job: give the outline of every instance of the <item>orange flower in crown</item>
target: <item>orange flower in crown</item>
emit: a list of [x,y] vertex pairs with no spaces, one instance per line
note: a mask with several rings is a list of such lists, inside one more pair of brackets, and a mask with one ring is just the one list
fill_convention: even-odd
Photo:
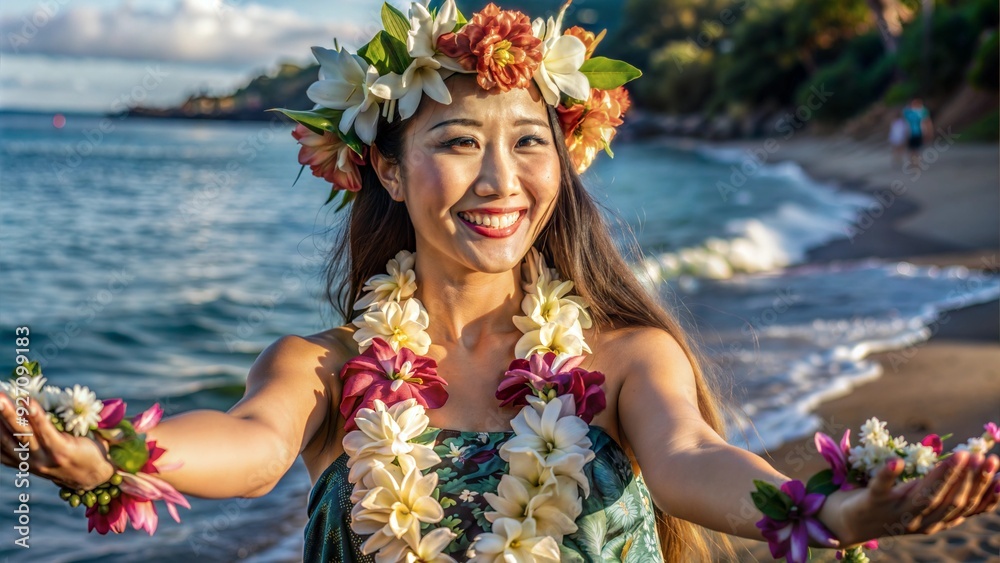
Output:
[[456,73],[475,74],[481,88],[504,92],[517,88],[537,87],[547,105],[558,108],[567,143],[579,173],[585,170],[601,148],[611,154],[609,145],[630,102],[622,85],[642,75],[639,70],[624,62],[593,55],[603,36],[578,27],[562,30],[564,16],[571,3],[567,1],[556,17],[531,19],[519,11],[502,9],[492,2],[466,21],[453,0],[444,0],[435,11],[425,2],[411,2],[408,16],[386,2],[381,13],[384,28],[353,54],[342,48],[312,48],[320,66],[319,79],[307,89],[307,95],[316,105],[311,111],[276,109],[301,125],[293,134],[302,146],[298,160],[333,185],[330,202],[343,193],[341,206],[347,204],[361,187],[358,166],[364,165],[368,147],[375,141],[380,120],[408,119],[414,115],[424,94],[445,106],[453,101],[444,80]]
[[541,61],[541,40],[533,35],[531,20],[526,15],[515,11],[502,11],[491,2],[458,32],[445,34],[438,41],[438,47],[442,53],[456,60],[466,70],[476,72],[479,85],[487,91],[496,87],[503,91],[528,87]]
[[612,156],[610,144],[616,135],[617,129],[623,122],[621,118],[631,105],[628,93],[622,86],[612,90],[603,90],[593,89],[590,98],[586,103],[569,106],[559,106],[557,109],[568,150],[578,173],[587,169],[600,151],[605,151]]

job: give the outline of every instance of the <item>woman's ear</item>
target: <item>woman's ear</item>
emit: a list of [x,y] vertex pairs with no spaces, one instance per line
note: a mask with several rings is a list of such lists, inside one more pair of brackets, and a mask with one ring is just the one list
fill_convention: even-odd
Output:
[[381,183],[393,200],[400,202],[404,201],[402,189],[401,167],[397,164],[391,162],[382,156],[376,145],[372,144],[370,148],[369,153],[372,165]]

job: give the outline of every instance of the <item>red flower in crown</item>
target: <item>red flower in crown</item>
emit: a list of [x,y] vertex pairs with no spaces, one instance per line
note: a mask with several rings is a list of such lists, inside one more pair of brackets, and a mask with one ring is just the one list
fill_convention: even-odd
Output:
[[321,136],[299,123],[292,132],[293,137],[299,142],[301,146],[298,158],[300,164],[309,166],[314,176],[322,178],[334,185],[338,189],[356,192],[362,188],[360,168],[365,164],[365,159],[354,151],[335,134],[327,131]]
[[345,429],[349,431],[358,429],[354,421],[357,412],[363,408],[371,408],[377,398],[389,406],[412,398],[426,408],[439,408],[447,401],[448,393],[444,388],[446,381],[437,375],[436,363],[433,359],[417,355],[411,350],[404,347],[397,354],[386,341],[376,337],[369,348],[362,354],[347,362],[340,371],[340,378],[344,382],[340,413],[346,419]]
[[501,11],[495,4],[491,3],[473,17],[458,33],[448,33],[440,36],[437,47],[446,55],[457,60],[466,70],[478,72],[477,80],[481,87],[488,90],[495,88],[506,91],[516,88],[526,88],[530,86],[532,78],[542,59],[541,40],[534,36],[530,19],[525,14],[515,11]]

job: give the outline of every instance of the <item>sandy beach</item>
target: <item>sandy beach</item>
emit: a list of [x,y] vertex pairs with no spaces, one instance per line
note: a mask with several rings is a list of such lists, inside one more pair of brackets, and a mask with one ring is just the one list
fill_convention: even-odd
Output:
[[[882,141],[859,142],[842,137],[793,139],[770,155],[769,162],[795,160],[813,177],[881,197],[882,203],[874,207],[851,239],[838,241],[813,251],[809,259],[820,262],[876,257],[925,265],[958,265],[995,272],[1000,271],[1000,182],[996,144],[977,145],[955,142],[942,133],[923,167],[893,168],[888,146]],[[949,312],[932,325],[932,339],[907,349],[876,354],[884,375],[820,406],[817,412],[828,434],[839,436],[849,427],[855,435],[859,426],[872,415],[889,422],[890,431],[915,441],[930,433],[955,433],[951,446],[981,432],[984,422],[1000,420],[1000,301],[994,301]],[[931,536],[905,536],[884,538],[881,549],[871,554],[872,561],[1000,561],[1000,513],[975,518],[951,530]],[[826,466],[809,438],[769,451],[767,457],[778,469],[793,477],[805,478]],[[773,561],[764,543],[736,539],[739,561]],[[833,551],[813,551],[815,559],[833,561]],[[724,146],[754,150],[760,143],[744,142]]]

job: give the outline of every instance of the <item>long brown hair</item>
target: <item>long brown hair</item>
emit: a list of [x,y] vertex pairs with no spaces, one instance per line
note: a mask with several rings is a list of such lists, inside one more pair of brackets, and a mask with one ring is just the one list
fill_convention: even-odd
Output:
[[[552,215],[534,245],[561,275],[573,281],[576,292],[588,302],[596,327],[607,329],[614,327],[653,327],[665,330],[677,340],[693,366],[700,414],[720,436],[725,433],[716,392],[703,368],[701,356],[678,321],[630,274],[631,270],[617,247],[595,201],[585,188],[571,161],[554,107],[547,106],[550,124],[562,169],[561,184]],[[402,249],[415,251],[415,233],[405,205],[392,199],[382,185],[373,167],[367,165],[362,168],[362,187],[352,205],[351,211],[333,251],[327,270],[327,296],[332,306],[345,319],[352,318],[353,304],[360,298],[365,280],[383,271],[386,262]],[[710,560],[713,546],[729,553],[729,545],[726,539],[694,524],[668,515],[656,508],[657,524],[665,561]],[[377,136],[373,148],[392,164],[404,165],[405,137],[408,120],[389,123],[383,118],[379,123]],[[629,253],[640,257],[638,246],[633,240]]]

